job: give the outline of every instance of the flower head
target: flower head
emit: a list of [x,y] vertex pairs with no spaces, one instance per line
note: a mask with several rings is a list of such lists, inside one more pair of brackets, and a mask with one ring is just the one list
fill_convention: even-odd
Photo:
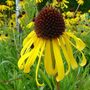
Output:
[[14,12],[11,16],[11,17],[14,21],[16,18],[16,14]]
[[0,41],[6,41],[8,38],[8,36],[3,34],[0,34]]
[[[38,71],[40,64],[42,56],[44,59],[44,63],[45,69],[48,75],[56,76],[56,80],[58,81],[62,80],[65,76],[66,75],[70,72],[70,67],[72,67],[74,69],[78,67],[78,64],[73,55],[72,46],[76,48],[82,55],[82,62],[80,62],[80,65],[83,66],[86,64],[86,59],[82,51],[83,50],[85,46],[84,42],[80,39],[78,38],[70,32],[65,31],[65,24],[62,16],[60,12],[56,9],[50,6],[43,8],[39,13],[35,19],[34,23],[33,21],[35,28],[34,26],[34,30],[30,32],[30,34],[24,39],[23,43],[23,47],[21,51],[21,56],[18,62],[18,66],[19,68],[24,70],[25,73],[29,73],[37,57],[38,57],[38,61],[36,69],[36,81],[39,86],[43,85],[39,83],[37,78],[38,74]],[[65,60],[62,59],[62,57],[63,57],[61,52],[63,52],[63,54],[65,58]],[[66,62],[67,68],[64,67],[64,62]],[[72,42],[70,38],[71,38],[76,42],[74,43]],[[28,25],[32,25],[32,22],[31,24]],[[32,46],[33,44],[33,48]]]
[[15,28],[16,27],[16,23],[15,20],[11,19],[10,18],[8,25],[10,29]]
[[0,5],[0,11],[3,11],[8,9],[8,6],[4,5]]

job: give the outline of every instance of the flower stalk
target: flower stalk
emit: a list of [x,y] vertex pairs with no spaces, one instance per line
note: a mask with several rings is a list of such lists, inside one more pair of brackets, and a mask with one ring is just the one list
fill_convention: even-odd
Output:
[[56,90],[60,90],[60,82],[57,82],[56,80]]

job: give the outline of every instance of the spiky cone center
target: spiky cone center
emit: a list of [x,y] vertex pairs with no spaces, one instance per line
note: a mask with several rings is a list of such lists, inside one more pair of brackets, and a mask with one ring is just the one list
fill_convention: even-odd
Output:
[[34,23],[35,21],[35,31],[38,37],[41,37],[46,39],[50,39],[59,37],[61,34],[62,36],[62,34],[65,30],[65,24],[62,16],[60,12],[56,9],[54,7],[48,6],[49,7],[44,7],[39,13],[35,19]]
[[57,2],[62,2],[62,0],[57,0]]

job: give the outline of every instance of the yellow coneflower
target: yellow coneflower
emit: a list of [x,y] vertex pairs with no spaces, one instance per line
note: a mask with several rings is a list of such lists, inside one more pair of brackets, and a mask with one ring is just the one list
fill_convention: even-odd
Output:
[[[25,73],[29,73],[37,57],[38,57],[38,61],[36,69],[36,84],[40,86],[44,84],[41,84],[39,83],[37,78],[38,76],[38,71],[40,64],[42,56],[44,59],[44,63],[45,69],[47,73],[48,74],[56,77],[57,82],[61,80],[69,73],[70,69],[71,66],[73,70],[74,69],[78,67],[78,64],[73,55],[73,53],[72,46],[76,48],[82,55],[82,61],[80,61],[79,65],[82,66],[84,66],[86,63],[86,59],[82,51],[85,47],[85,45],[83,41],[75,36],[75,35],[70,32],[65,31],[65,24],[63,18],[61,14],[58,10],[53,7],[49,6],[45,7],[39,12],[39,13],[35,19],[34,24],[35,27],[33,31],[31,31],[29,35],[24,39],[23,43],[23,47],[21,51],[21,56],[18,62],[18,66],[19,68],[24,70]],[[65,60],[62,59],[62,51],[65,58]],[[67,68],[64,67],[64,63],[66,62],[67,64]],[[71,37],[75,42],[74,44],[71,40]],[[33,44],[33,48],[32,46]]]
[[14,1],[12,0],[7,0],[6,2],[9,7],[10,7],[14,5]]
[[19,14],[18,17],[19,19],[23,19],[26,15],[26,12],[25,11],[21,11],[23,12]]
[[19,23],[22,22],[26,17],[27,19],[27,15],[25,11],[22,11],[20,15],[19,13],[18,19]]
[[68,8],[68,6],[66,4],[70,2],[66,0],[53,0],[53,1],[52,5],[55,6],[59,6],[63,9],[64,8]]
[[24,8],[24,7],[26,3],[26,1],[24,0],[19,0],[19,5]]
[[12,19],[11,18],[8,24],[9,28],[12,29],[10,28],[15,28],[16,26],[16,21]]
[[6,41],[8,38],[9,37],[3,34],[0,34],[0,41]]
[[13,13],[11,16],[11,17],[14,21],[16,18],[16,13]]
[[27,15],[25,11],[22,11],[22,12],[21,16],[22,14],[22,19],[26,17],[26,15]]
[[36,2],[37,4],[43,2],[43,0],[36,0]]
[[3,11],[8,9],[8,6],[4,5],[0,5],[0,11]]
[[72,12],[68,11],[66,14],[67,17],[74,17],[74,12]]
[[79,5],[83,5],[84,4],[84,0],[76,0]]

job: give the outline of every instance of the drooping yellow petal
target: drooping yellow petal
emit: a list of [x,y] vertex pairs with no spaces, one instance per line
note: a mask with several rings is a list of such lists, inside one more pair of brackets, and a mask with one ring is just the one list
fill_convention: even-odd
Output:
[[21,70],[24,69],[25,62],[23,62],[20,66],[19,70],[20,68]]
[[82,59],[83,58],[80,64],[80,66],[82,66],[86,65],[87,61],[82,51],[81,50],[82,55]]
[[83,50],[84,49],[86,45],[85,44],[81,39],[77,37],[73,34],[69,32],[67,32],[67,35],[71,37],[75,40],[76,44],[76,46],[79,50]]
[[21,56],[26,52],[37,39],[37,36],[33,36],[24,46],[22,49],[20,55],[21,53]]
[[77,38],[76,41],[76,45],[79,50],[83,50],[86,46],[85,44],[81,39]]
[[26,63],[24,68],[24,72],[29,71],[30,71],[30,67],[34,64],[35,61],[39,51],[43,43],[43,40],[38,38],[37,42],[33,50],[32,51],[32,55],[30,55]]
[[46,71],[49,75],[55,75],[56,73],[56,66],[54,69],[53,64],[53,63],[51,55],[51,51],[50,48],[51,50],[50,44],[50,40],[47,40],[46,45],[45,54],[44,63]]
[[82,60],[80,64],[80,66],[84,66],[85,65],[87,61],[82,51],[77,48],[69,39],[68,42],[72,45],[78,50],[79,50],[82,55]]
[[[66,76],[70,71],[70,60],[65,47],[65,42],[63,38],[64,37],[60,37],[59,42],[63,52],[64,56],[66,59],[68,65],[68,69],[65,74]],[[63,43],[63,41],[64,41],[64,42]]]
[[41,57],[45,47],[45,40],[43,44],[42,45],[42,47],[40,53],[38,63],[36,69],[36,82],[38,86],[43,86],[44,84],[45,83],[41,84],[38,82],[38,77],[37,79],[38,75],[38,71],[41,59]]
[[54,40],[52,40],[53,48],[55,59],[57,71],[58,76],[57,74],[56,78],[57,82],[63,79],[65,74],[64,71],[64,66],[63,62],[60,51],[58,44],[59,46],[57,39]]
[[25,54],[19,59],[18,64],[18,66],[21,70],[22,69],[22,65],[27,58],[28,58],[31,53],[32,52],[29,52]]
[[30,32],[28,36],[24,39],[23,43],[23,47],[29,40],[35,33],[33,30],[32,32]]
[[78,67],[78,65],[73,55],[73,52],[70,44],[67,38],[69,38],[65,36],[63,37],[66,43],[66,49],[68,56],[69,56],[71,65],[73,69],[74,69]]

